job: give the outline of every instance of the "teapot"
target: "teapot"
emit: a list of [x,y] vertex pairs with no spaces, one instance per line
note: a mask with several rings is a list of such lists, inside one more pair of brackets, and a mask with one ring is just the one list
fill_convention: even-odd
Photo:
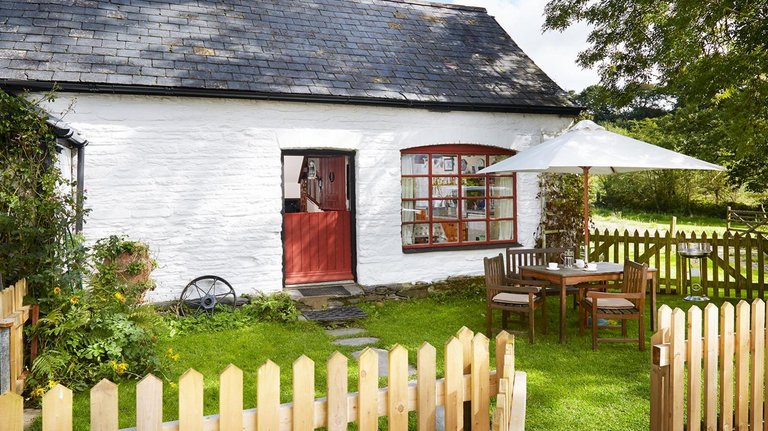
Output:
[[560,254],[561,261],[564,267],[566,268],[570,268],[574,267],[575,260],[574,251],[570,250],[567,250]]

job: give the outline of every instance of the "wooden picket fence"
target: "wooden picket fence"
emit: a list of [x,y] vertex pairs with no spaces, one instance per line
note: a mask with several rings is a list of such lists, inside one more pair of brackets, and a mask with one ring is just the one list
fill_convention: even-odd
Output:
[[693,305],[686,314],[682,309],[671,310],[666,304],[659,309],[659,330],[652,336],[651,393],[651,430],[748,430],[764,429],[766,414],[764,402],[768,399],[768,385],[764,385],[766,370],[766,303],[759,298],[750,303],[742,300],[735,306],[726,302],[719,308],[711,303],[703,310]]
[[24,323],[28,320],[30,311],[29,306],[23,306],[23,300],[27,293],[27,284],[25,279],[0,291],[0,393],[10,390],[21,395],[24,387],[24,343],[23,339]]
[[744,232],[768,234],[768,215],[765,210],[760,211],[742,210],[736,210],[729,207],[727,209],[727,227],[728,231],[740,231]]
[[703,233],[667,232],[663,233],[635,232],[603,231],[595,230],[590,236],[590,260],[621,262],[626,258],[658,268],[659,293],[688,294],[688,259],[681,258],[677,253],[677,245],[688,242],[710,243],[713,251],[706,260],[701,276],[701,284],[706,289],[704,293],[711,297],[744,298],[751,299],[755,297],[765,298],[765,278],[768,248],[768,239],[764,236],[738,232],[727,232],[721,235]]
[[[330,431],[347,431],[349,423],[356,422],[361,431],[377,430],[379,417],[387,417],[389,431],[404,431],[408,429],[408,413],[416,411],[418,431],[435,431],[437,406],[444,406],[446,431],[458,431],[470,423],[474,431],[490,431],[490,400],[502,387],[501,400],[494,416],[493,430],[502,431],[524,430],[526,374],[514,370],[514,338],[504,331],[495,339],[497,372],[490,372],[489,339],[464,327],[445,344],[445,377],[436,379],[436,349],[425,342],[417,351],[417,380],[408,382],[408,351],[401,346],[394,346],[388,353],[388,387],[379,388],[378,353],[368,348],[359,357],[359,392],[348,393],[348,358],[337,352],[327,361],[327,397],[315,399],[315,363],[303,355],[293,363],[293,403],[280,404],[280,368],[270,360],[258,369],[256,409],[243,410],[243,371],[231,364],[219,376],[219,415],[203,416],[203,376],[191,368],[179,378],[179,421],[163,422],[163,381],[150,374],[136,386],[136,431],[308,431],[322,427]],[[91,389],[91,431],[117,431],[119,422],[118,386],[107,380],[103,380]],[[44,395],[42,401],[42,431],[72,431],[72,391],[58,384]],[[22,399],[15,393],[0,395],[0,410],[4,419],[0,423],[0,431],[22,431]],[[471,408],[465,411],[465,402],[469,402]]]

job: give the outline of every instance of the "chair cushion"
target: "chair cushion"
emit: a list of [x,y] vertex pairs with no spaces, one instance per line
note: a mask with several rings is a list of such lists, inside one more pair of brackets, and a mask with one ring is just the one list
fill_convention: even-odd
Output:
[[529,298],[527,294],[519,294],[504,292],[496,294],[492,299],[493,303],[494,302],[513,304],[528,304]]
[[542,289],[542,287],[540,286],[534,286],[522,284],[514,284],[515,287],[524,286],[528,288],[532,288],[536,290],[536,293],[539,293]]
[[[632,309],[636,306],[630,301],[626,299],[622,298],[599,298],[599,301],[597,303],[599,308],[604,309]],[[591,306],[592,302],[595,298],[586,298],[585,302]]]

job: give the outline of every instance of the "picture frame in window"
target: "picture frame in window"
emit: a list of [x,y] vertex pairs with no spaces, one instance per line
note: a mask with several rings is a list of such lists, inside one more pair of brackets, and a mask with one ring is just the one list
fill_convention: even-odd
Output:
[[444,171],[447,172],[452,172],[454,171],[455,159],[452,157],[448,157],[444,159]]

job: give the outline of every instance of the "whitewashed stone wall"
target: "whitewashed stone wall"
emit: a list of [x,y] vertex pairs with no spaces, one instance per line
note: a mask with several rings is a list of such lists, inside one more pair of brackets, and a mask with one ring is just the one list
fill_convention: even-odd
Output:
[[[51,113],[60,114],[73,104],[64,119],[89,140],[85,162],[87,205],[92,211],[85,224],[85,234],[90,241],[112,234],[123,234],[148,242],[160,266],[154,274],[159,286],[150,298],[157,300],[175,299],[187,282],[198,275],[215,274],[228,279],[239,293],[279,291],[282,287],[281,198],[281,149],[335,149],[356,151],[357,207],[357,282],[364,285],[440,280],[453,275],[481,275],[482,257],[497,254],[501,249],[403,254],[400,241],[400,149],[423,145],[465,143],[522,149],[568,127],[571,117],[496,113],[440,112],[412,109],[201,98],[185,98],[61,93],[58,100],[47,107]],[[540,212],[535,174],[518,175],[518,232],[520,242],[531,247]]]

